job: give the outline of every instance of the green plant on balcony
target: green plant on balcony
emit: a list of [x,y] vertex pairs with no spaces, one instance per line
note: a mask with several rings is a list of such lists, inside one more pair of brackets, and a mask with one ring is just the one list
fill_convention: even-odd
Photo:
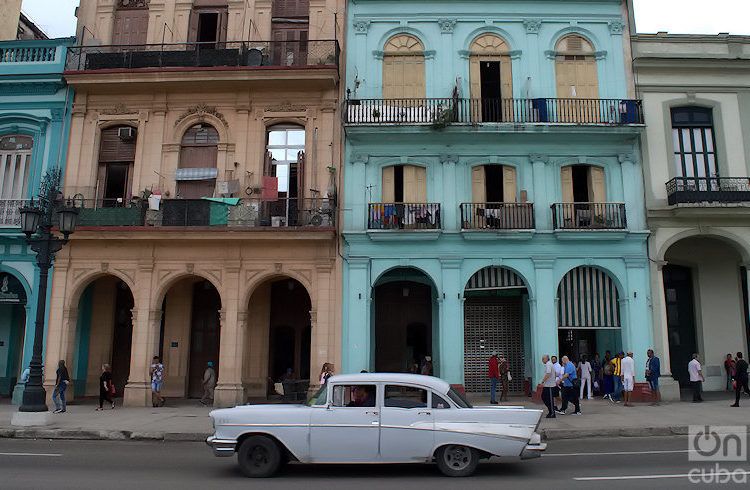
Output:
[[451,123],[455,121],[454,110],[452,106],[445,108],[439,108],[433,117],[431,127],[435,130],[441,130],[447,127]]
[[380,111],[377,109],[373,109],[372,112],[372,117],[375,119],[379,119],[381,115]]

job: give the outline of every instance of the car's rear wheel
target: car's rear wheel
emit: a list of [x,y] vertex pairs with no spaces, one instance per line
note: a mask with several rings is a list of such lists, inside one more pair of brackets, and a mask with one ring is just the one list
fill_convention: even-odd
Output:
[[476,449],[460,445],[448,445],[438,449],[436,456],[437,465],[442,473],[447,476],[454,477],[460,477],[469,476],[474,473],[480,459],[479,453]]
[[238,462],[241,469],[245,476],[253,478],[263,478],[273,476],[278,470],[282,461],[282,454],[276,442],[269,438],[264,436],[251,436],[243,441],[238,452]]

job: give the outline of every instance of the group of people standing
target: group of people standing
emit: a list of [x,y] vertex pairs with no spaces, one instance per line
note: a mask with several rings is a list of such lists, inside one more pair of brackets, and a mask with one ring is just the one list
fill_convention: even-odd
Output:
[[739,400],[743,391],[750,396],[750,389],[748,385],[749,377],[748,370],[749,366],[747,361],[743,357],[743,352],[737,352],[734,358],[728,353],[724,365],[727,376],[727,391],[731,387],[735,393],[735,403],[730,407],[739,407]]
[[[59,360],[56,372],[56,379],[52,397],[53,402],[55,406],[53,413],[58,414],[67,412],[66,392],[71,380],[66,364],[64,360]],[[96,409],[97,412],[103,410],[105,400],[114,410],[115,404],[113,398],[117,392],[113,382],[111,366],[108,364],[101,365],[101,373],[99,379],[99,405]]]
[[509,362],[502,353],[499,354],[493,351],[488,361],[488,377],[490,380],[490,404],[498,404],[496,396],[498,385],[499,383],[501,387],[500,401],[508,401],[509,383],[512,379]]

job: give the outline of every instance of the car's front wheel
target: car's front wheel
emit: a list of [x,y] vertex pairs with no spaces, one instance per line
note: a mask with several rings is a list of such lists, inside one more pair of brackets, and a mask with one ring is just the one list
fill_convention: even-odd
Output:
[[238,462],[241,469],[245,476],[253,478],[263,478],[273,476],[278,470],[282,461],[282,454],[276,442],[269,438],[264,436],[251,436],[241,443],[238,453]]
[[436,458],[437,464],[440,470],[444,475],[452,477],[460,477],[469,476],[473,474],[479,462],[480,457],[479,453],[476,449],[460,445],[448,445],[439,448],[436,454]]

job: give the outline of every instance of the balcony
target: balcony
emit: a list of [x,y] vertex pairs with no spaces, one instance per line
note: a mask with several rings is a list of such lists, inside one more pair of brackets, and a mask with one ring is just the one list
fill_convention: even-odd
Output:
[[681,177],[673,179],[666,183],[669,206],[686,203],[731,203],[750,202],[750,178],[746,177],[731,178],[709,177]]
[[20,227],[20,214],[19,210],[20,208],[29,204],[30,200],[0,200],[0,227],[9,228],[15,228]]
[[440,203],[369,203],[368,208],[368,230],[400,230],[404,231],[423,230],[441,230],[441,222]]
[[574,230],[578,231],[597,230],[625,230],[627,226],[625,207],[625,203],[556,203],[551,206],[553,217],[553,226],[555,230]]
[[77,46],[68,48],[66,72],[96,71],[127,71],[135,69],[168,70],[220,68],[250,70],[320,68],[338,68],[340,52],[338,42],[334,40],[309,40],[305,41],[252,41],[197,43],[92,46]]
[[535,227],[533,203],[462,203],[461,208],[461,225],[463,230],[493,231],[510,230],[533,230]]
[[327,199],[281,199],[273,201],[265,201],[258,199],[164,199],[159,201],[135,200],[126,203],[121,200],[76,200],[75,204],[79,211],[79,227],[135,227],[143,229],[184,227],[240,230],[290,228],[332,229],[335,225],[335,203]]
[[435,128],[440,128],[454,124],[473,124],[496,123],[557,125],[623,126],[644,124],[641,100],[611,99],[562,99],[548,98],[526,99],[477,99],[455,98],[427,98],[423,99],[347,99],[344,115],[346,125],[429,125]]

